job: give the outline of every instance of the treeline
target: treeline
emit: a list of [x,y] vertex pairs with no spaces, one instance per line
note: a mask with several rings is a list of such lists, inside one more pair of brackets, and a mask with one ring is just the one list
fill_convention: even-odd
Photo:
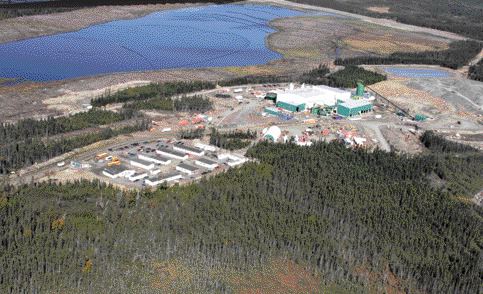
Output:
[[22,141],[10,142],[0,145],[0,174],[6,174],[12,171],[32,165],[32,164],[47,160],[78,148],[86,146],[96,142],[108,139],[120,135],[140,131],[147,130],[149,125],[147,121],[140,121],[130,126],[126,126],[118,129],[108,128],[82,135],[67,137],[63,137],[56,139],[51,139],[39,137],[35,137],[27,138]]
[[[232,276],[239,277],[274,258],[286,258],[307,267],[314,275],[315,285],[343,285],[343,293],[386,292],[391,286],[404,293],[479,293],[481,285],[481,234],[483,209],[453,197],[475,192],[460,190],[469,181],[482,181],[482,155],[442,156],[432,154],[410,157],[379,151],[351,150],[338,143],[317,143],[310,147],[263,142],[248,150],[248,155],[259,160],[191,185],[141,192],[121,191],[97,182],[79,182],[61,185],[48,183],[26,186],[16,189],[6,186],[0,196],[0,293],[32,292],[101,293],[165,292],[194,293],[238,292],[247,289]],[[432,174],[440,175],[445,183],[458,182],[454,190],[432,188]],[[312,292],[334,293],[327,289],[316,289]]]
[[5,143],[23,140],[28,138],[47,137],[78,130],[105,125],[133,118],[135,114],[129,110],[124,110],[119,113],[97,109],[93,109],[86,112],[83,112],[68,116],[55,118],[51,117],[41,120],[27,119],[21,120],[15,123],[8,123],[0,124],[0,146]]
[[358,81],[362,81],[365,85],[369,85],[388,79],[385,75],[363,69],[363,68],[351,65],[347,66],[343,69],[330,74],[329,73],[329,69],[324,65],[320,65],[319,67],[304,74],[299,78],[299,82],[317,85],[327,85],[332,87],[347,88],[352,88],[356,87]]
[[421,141],[425,147],[434,152],[438,152],[449,153],[454,152],[458,153],[473,152],[478,152],[478,149],[474,148],[471,146],[464,144],[447,140],[433,131],[425,131],[421,137]]
[[200,95],[195,95],[189,96],[183,95],[182,97],[178,98],[163,97],[147,99],[148,100],[140,100],[129,103],[125,103],[123,106],[124,109],[128,109],[132,111],[137,110],[158,110],[171,111],[194,112],[205,112],[211,110],[213,106],[212,102],[207,98]]
[[335,60],[335,64],[345,66],[350,65],[373,64],[416,64],[439,65],[443,67],[447,67],[452,69],[456,69],[468,64],[483,48],[483,43],[475,41],[468,40],[464,41],[456,41],[451,43],[448,49],[439,51],[411,52],[396,52],[386,56],[364,56],[341,59],[340,58]]
[[203,138],[205,130],[203,129],[189,129],[187,130],[182,130],[178,132],[178,138],[181,139],[191,139],[189,140]]
[[210,144],[224,149],[233,150],[242,149],[248,147],[251,143],[252,140],[256,139],[257,135],[256,131],[252,131],[248,130],[245,132],[239,130],[221,133],[212,127],[210,135]]
[[128,5],[138,5],[172,3],[170,4],[179,3],[214,3],[219,4],[233,2],[229,0],[209,0],[211,1],[203,0],[126,0],[119,0],[115,1],[111,0],[63,0],[41,1],[25,1],[22,3],[10,3],[6,0],[7,4],[2,4],[0,0],[0,19],[32,15],[48,14],[69,11],[89,7],[105,6],[107,5],[111,6]]
[[[466,37],[483,40],[483,8],[480,1],[460,1],[456,3],[451,0],[407,0],[403,1],[395,0],[386,0],[384,1],[374,0],[293,0],[293,2],[325,7],[373,17],[393,19],[403,23],[448,31],[466,36]],[[382,7],[389,7],[388,13],[380,13],[367,9],[371,7]]]
[[257,84],[280,83],[288,83],[293,81],[294,76],[271,75],[248,75],[242,77],[234,78],[226,80],[219,81],[218,84],[220,86],[227,86],[227,87],[240,85]]
[[148,85],[130,88],[111,94],[109,92],[97,98],[91,99],[91,104],[96,107],[103,106],[114,103],[123,103],[133,101],[147,100],[153,98],[166,98],[178,95],[209,89],[215,89],[215,83],[200,81],[191,81],[189,82],[176,82],[154,83]]
[[474,80],[483,82],[483,59],[476,64],[471,66],[470,65],[468,76],[469,78]]

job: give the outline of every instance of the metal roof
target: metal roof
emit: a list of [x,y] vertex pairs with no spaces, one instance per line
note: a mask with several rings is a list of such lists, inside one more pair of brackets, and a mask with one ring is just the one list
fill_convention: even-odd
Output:
[[193,171],[195,171],[199,169],[195,167],[184,163],[180,163],[179,165],[178,163],[178,167],[188,170]]
[[158,149],[159,151],[171,154],[177,156],[182,157],[186,156],[186,154],[175,150],[173,150],[166,148],[163,147],[163,148]]
[[199,153],[203,152],[203,150],[199,148],[195,147],[188,146],[182,145],[175,145],[176,148],[180,148],[181,149],[190,151],[194,152]]
[[132,162],[136,162],[147,166],[150,165],[154,164],[152,162],[137,158],[138,159],[131,159]]
[[112,175],[115,175],[123,172],[127,170],[127,168],[125,166],[121,165],[118,166],[114,165],[115,166],[108,167],[104,169],[104,171]]
[[197,161],[207,164],[211,165],[216,164],[218,163],[215,161],[210,160],[205,158],[200,158],[198,159],[197,160]]

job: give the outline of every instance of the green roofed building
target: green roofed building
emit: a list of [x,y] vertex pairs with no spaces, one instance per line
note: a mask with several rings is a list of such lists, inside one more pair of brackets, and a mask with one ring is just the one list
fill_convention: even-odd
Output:
[[288,111],[295,112],[304,111],[305,109],[305,103],[301,103],[294,100],[292,101],[278,101],[276,104],[276,106],[284,109]]
[[340,116],[347,117],[357,116],[358,115],[372,111],[373,107],[372,103],[362,100],[350,100],[343,102],[339,102],[337,106],[337,112]]

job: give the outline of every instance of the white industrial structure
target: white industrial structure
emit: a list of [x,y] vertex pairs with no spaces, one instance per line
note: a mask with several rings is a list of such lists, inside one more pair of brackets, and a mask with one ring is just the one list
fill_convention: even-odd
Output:
[[195,146],[196,147],[204,150],[207,151],[215,152],[217,149],[217,147],[212,145],[209,145],[201,143],[196,143]]
[[271,127],[263,129],[262,133],[264,138],[271,141],[276,142],[281,135],[281,129],[277,126],[271,126]]
[[146,155],[140,154],[138,156],[139,159],[149,162],[152,162],[156,164],[158,164],[167,165],[171,163],[171,160],[168,158],[161,156],[151,157]]
[[145,160],[139,159],[135,159],[137,160],[131,160],[130,163],[132,166],[137,167],[148,170],[150,170],[154,169],[154,163]]
[[178,172],[174,172],[176,173],[172,173],[160,175],[156,177],[149,178],[145,180],[145,183],[150,186],[157,186],[164,182],[169,182],[181,179],[183,179],[183,176]]
[[173,148],[176,151],[182,152],[193,155],[198,156],[203,156],[204,154],[204,150],[196,147],[192,147],[179,144],[178,145],[174,145]]
[[277,95],[277,103],[281,102],[286,103],[292,105],[296,105],[305,104],[305,109],[314,107],[316,105],[322,106],[323,105],[328,106],[332,106],[336,105],[338,100],[346,101],[351,100],[351,92],[330,87],[321,85],[319,86],[306,86],[302,85],[302,87],[294,89],[293,86],[289,89],[276,91]]
[[179,159],[183,160],[188,159],[188,155],[184,152],[180,152],[166,148],[161,148],[155,151],[157,152],[155,153],[172,158]]
[[227,164],[231,167],[233,167],[245,163],[247,159],[245,157],[232,154],[228,153],[221,153],[223,154],[218,154],[218,159],[223,160],[229,160],[225,163]]
[[134,170],[130,170],[123,166],[114,166],[104,169],[102,173],[106,176],[113,179],[118,178],[124,177],[128,177],[136,173],[135,172]]
[[199,158],[199,159],[195,161],[195,164],[211,170],[216,169],[214,168],[218,167],[218,163],[214,161],[204,158]]
[[180,164],[176,166],[176,170],[187,174],[190,175],[192,175],[199,169],[195,167],[184,163],[180,163]]
[[131,175],[127,178],[132,182],[134,182],[145,178],[149,176],[148,175],[147,173],[136,173]]

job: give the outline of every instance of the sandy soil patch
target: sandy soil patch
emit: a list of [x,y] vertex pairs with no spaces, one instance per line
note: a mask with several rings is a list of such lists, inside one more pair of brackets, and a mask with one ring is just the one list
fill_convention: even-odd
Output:
[[107,93],[114,93],[118,91],[133,87],[142,86],[151,83],[151,81],[144,80],[146,81],[132,81],[98,89],[94,90],[82,91],[77,91],[65,90],[65,94],[57,97],[47,99],[42,102],[47,105],[48,108],[52,108],[64,112],[71,112],[82,111],[82,103],[89,103],[91,99],[101,96]]
[[398,105],[403,108],[409,110],[410,113],[424,113],[431,116],[433,115],[455,111],[455,109],[441,97],[436,97],[425,91],[417,90],[407,86],[406,81],[402,80],[388,80],[372,85],[371,88]]
[[378,13],[386,14],[389,13],[390,7],[386,6],[371,6],[373,7],[368,7],[367,10]]

